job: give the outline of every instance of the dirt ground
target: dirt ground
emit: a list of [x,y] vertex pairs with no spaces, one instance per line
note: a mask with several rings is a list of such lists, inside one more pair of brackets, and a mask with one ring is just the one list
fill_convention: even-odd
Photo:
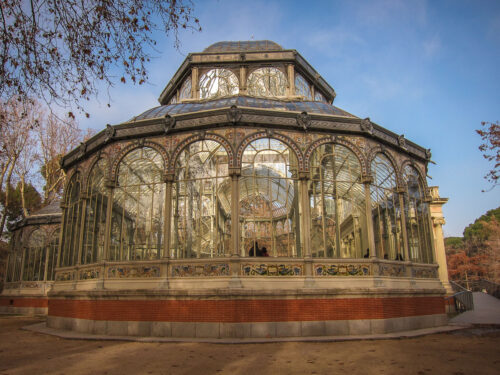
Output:
[[436,374],[462,375],[467,374],[500,374],[500,329],[472,329],[445,334],[437,334],[411,339],[317,343],[287,342],[283,343],[247,344],[157,343],[146,343],[111,341],[68,340],[24,330],[20,327],[39,322],[39,319],[13,316],[0,316],[0,374],[63,374],[67,375],[90,374],[283,374],[411,374],[419,375]]

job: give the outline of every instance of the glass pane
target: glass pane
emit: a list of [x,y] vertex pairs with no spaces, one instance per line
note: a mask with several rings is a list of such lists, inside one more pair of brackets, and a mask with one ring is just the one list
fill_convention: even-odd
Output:
[[309,185],[309,196],[311,215],[311,244],[313,257],[360,258],[366,254],[368,247],[366,224],[364,186],[360,183],[361,169],[359,162],[354,153],[344,146],[331,144],[324,144],[315,149],[311,158],[311,181]]
[[425,196],[422,182],[419,174],[414,167],[407,165],[403,171],[403,177],[406,184],[405,203],[406,226],[408,241],[408,246],[411,260],[417,262],[433,263],[431,240],[431,236],[429,219],[428,206],[424,199]]
[[399,201],[399,195],[395,192],[396,186],[396,176],[395,171],[389,159],[384,154],[377,154],[372,163],[371,168],[374,179],[371,189],[372,211],[372,216],[376,249],[378,257],[385,259],[396,260],[403,260],[403,241],[401,217],[401,211]]
[[229,70],[225,69],[212,69],[200,77],[200,99],[206,99],[234,95],[238,94],[239,90],[239,81],[235,74]]
[[314,99],[315,101],[326,102],[326,100],[322,94],[320,92],[317,91],[316,90]]
[[275,139],[263,138],[254,141],[247,146],[243,154],[242,167],[242,176],[240,180],[240,199],[239,203],[241,232],[241,256],[264,256],[301,257],[298,188],[297,171],[297,163],[295,154],[287,145]]
[[191,92],[192,90],[192,80],[191,76],[190,76],[186,78],[186,79],[183,83],[180,89],[179,95],[179,99],[181,100],[183,99],[187,99],[191,98],[192,94]]
[[65,213],[63,227],[63,239],[61,267],[75,265],[78,254],[78,249],[80,234],[81,207],[80,198],[80,174],[76,173],[72,178],[67,188],[67,196]]
[[107,199],[107,193],[105,185],[105,177],[107,173],[107,163],[105,159],[100,159],[91,170],[88,182],[88,198],[86,201],[84,236],[82,248],[81,264],[87,264],[97,262],[99,257],[101,257],[104,251],[104,236],[106,216]]
[[165,184],[162,180],[163,172],[163,161],[161,155],[154,149],[146,147],[133,150],[124,157],[120,163],[118,171],[118,185],[113,192],[113,202],[110,243],[110,260],[140,260],[160,258],[163,240],[163,212],[164,206]]
[[302,96],[307,99],[311,99],[311,90],[309,85],[305,78],[299,74],[296,74],[295,79],[295,94],[301,96]]
[[270,68],[260,68],[254,71],[248,76],[247,82],[248,94],[256,96],[273,97],[286,96],[286,88],[288,85],[286,76],[282,71],[276,68],[268,67]]
[[231,181],[228,175],[228,156],[224,147],[215,141],[206,140],[192,143],[185,148],[179,156],[176,165],[176,177],[172,194],[172,227],[171,258],[192,258],[230,256],[231,200]]

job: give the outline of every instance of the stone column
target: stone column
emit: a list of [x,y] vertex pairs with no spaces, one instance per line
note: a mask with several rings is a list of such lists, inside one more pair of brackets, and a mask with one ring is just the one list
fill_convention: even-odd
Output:
[[397,187],[396,191],[397,195],[398,193],[401,216],[400,221],[401,219],[401,227],[403,238],[403,250],[404,252],[403,257],[405,261],[410,261],[407,232],[406,223],[406,215],[404,207],[404,192],[405,192],[404,188],[398,188]]
[[434,256],[436,261],[439,266],[438,271],[440,280],[447,292],[447,294],[453,294],[453,291],[449,281],[446,257],[442,227],[445,223],[442,211],[442,207],[448,200],[448,198],[441,198],[439,195],[439,190],[437,186],[429,187],[430,197],[429,207],[432,225],[434,249],[435,253]]
[[367,229],[367,233],[369,249],[370,258],[375,258],[377,257],[376,253],[374,233],[373,227],[372,210],[371,204],[370,185],[373,181],[372,176],[362,176],[361,181],[364,185],[365,195],[365,205]]
[[86,210],[87,206],[87,202],[89,198],[86,192],[80,192],[80,200],[79,204],[81,205],[80,230],[78,242],[78,244],[77,252],[78,252],[76,263],[76,266],[79,266],[81,263],[82,254],[83,250],[83,243],[85,228]]
[[229,288],[241,288],[242,284],[239,277],[240,271],[240,237],[239,230],[240,226],[239,207],[239,178],[241,174],[241,168],[235,167],[229,167],[229,175],[231,178],[231,252],[230,267],[231,279],[229,282]]
[[239,250],[240,248],[239,243],[240,239],[239,232],[239,222],[240,224],[239,215],[239,178],[241,174],[241,168],[235,168],[229,167],[229,175],[231,178],[231,245],[232,243],[231,252],[231,256],[239,256]]
[[289,64],[287,65],[288,85],[288,95],[286,96],[292,97],[290,96],[295,96],[295,75],[294,66],[293,64]]
[[299,209],[300,221],[300,229],[303,247],[302,252],[304,259],[305,287],[314,287],[313,270],[313,261],[311,249],[311,227],[310,223],[311,219],[309,197],[308,191],[309,173],[302,171],[298,173],[299,181],[299,200],[300,205]]
[[199,79],[198,74],[199,76],[199,71],[197,67],[193,67],[192,70],[191,78],[192,80],[192,85],[191,89],[192,91],[191,98],[194,99],[199,99]]
[[243,65],[240,67],[239,74],[239,94],[242,95],[247,95],[247,77],[248,67]]
[[164,231],[163,239],[164,241],[162,258],[170,258],[170,251],[171,229],[170,231],[171,223],[172,195],[172,190],[174,175],[169,173],[165,175],[165,184],[166,182],[165,191],[164,218],[164,222],[163,233]]

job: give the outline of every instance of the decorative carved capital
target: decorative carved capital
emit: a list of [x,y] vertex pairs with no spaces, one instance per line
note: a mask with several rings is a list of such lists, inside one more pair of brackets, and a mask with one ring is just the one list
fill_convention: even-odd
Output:
[[309,173],[304,171],[299,171],[298,174],[298,179],[301,180],[308,180],[310,177]]
[[104,142],[107,143],[111,141],[114,137],[116,133],[116,129],[112,126],[109,124],[106,125],[105,134],[105,138]]
[[440,226],[444,225],[446,222],[444,218],[442,217],[432,217],[432,221],[434,226]]
[[195,133],[198,135],[199,140],[205,140],[206,136],[206,132],[205,130],[201,130]]
[[361,120],[360,123],[361,130],[370,134],[373,134],[373,125],[369,117],[366,118]]
[[266,136],[269,137],[269,138],[274,136],[274,131],[270,129],[266,129],[265,132],[266,132]]
[[170,172],[166,172],[163,174],[163,178],[164,182],[169,183],[173,182],[175,179],[175,174]]
[[369,175],[362,175],[361,178],[361,183],[365,184],[369,184],[373,183],[374,179],[373,180],[373,176]]
[[139,147],[144,147],[146,139],[145,138],[141,138],[139,139],[134,143]]
[[164,133],[166,134],[172,129],[175,127],[176,119],[168,114],[166,114],[163,121]]
[[229,176],[233,177],[237,177],[241,176],[241,168],[235,167],[230,167],[229,166],[228,171]]
[[242,116],[241,110],[235,105],[234,105],[232,106],[231,106],[227,113],[227,115],[228,121],[233,123],[234,124],[240,121]]
[[307,112],[303,112],[297,115],[297,124],[302,127],[306,132],[309,127],[310,127],[311,123],[311,119]]

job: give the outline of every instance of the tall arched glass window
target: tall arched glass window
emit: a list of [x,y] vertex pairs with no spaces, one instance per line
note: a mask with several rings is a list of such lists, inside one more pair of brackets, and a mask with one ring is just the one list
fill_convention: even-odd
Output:
[[408,164],[403,171],[403,178],[405,182],[405,206],[406,226],[410,259],[415,262],[433,263],[433,261],[429,218],[428,205],[424,200],[425,194],[423,184],[419,174],[415,168]]
[[202,75],[199,82],[200,92],[200,99],[207,99],[235,95],[239,93],[239,83],[238,79],[234,73],[227,69],[212,69]]
[[311,157],[310,165],[311,181],[309,187],[309,196],[311,215],[311,248],[313,257],[360,258],[364,256],[368,248],[366,224],[364,186],[360,183],[361,169],[360,163],[356,155],[345,146],[333,144],[324,144],[315,149]]
[[115,261],[126,260],[146,260],[160,258],[163,240],[163,232],[165,184],[163,180],[163,160],[161,154],[152,148],[148,147],[141,147],[133,150],[124,156],[120,162],[118,170],[117,185],[114,190],[111,226],[110,247],[110,259]]
[[81,210],[80,195],[81,182],[80,179],[80,173],[76,172],[72,177],[67,187],[65,204],[66,205],[64,219],[61,258],[60,266],[62,267],[75,265],[78,256],[78,252],[80,233]]
[[104,250],[104,243],[106,220],[107,194],[105,184],[105,178],[108,172],[106,160],[101,158],[94,165],[90,173],[87,185],[87,193],[84,227],[84,233],[81,258],[81,264],[87,264],[97,262],[102,255]]
[[256,256],[263,255],[262,250],[265,246],[268,256],[293,257],[298,257],[302,255],[300,243],[299,204],[297,170],[297,159],[295,153],[286,144],[275,139],[263,138],[251,142],[243,151],[239,204],[241,228],[241,256]]
[[57,263],[59,245],[60,229],[58,228],[52,233],[50,241],[48,245],[47,266],[47,276],[46,280],[51,281],[55,280],[55,270]]
[[295,74],[295,94],[298,95],[302,96],[307,99],[311,100],[311,88],[310,86],[304,77],[299,74]]
[[398,194],[396,192],[396,176],[394,168],[389,159],[383,154],[379,153],[375,157],[371,164],[371,169],[374,180],[371,188],[372,216],[374,233],[377,256],[380,258],[394,260],[402,260],[404,251],[401,217],[401,213]]
[[208,140],[193,142],[181,152],[176,162],[176,171],[172,194],[172,217],[171,258],[185,258],[220,257],[230,255],[231,205],[231,184],[228,175],[228,155],[224,147],[216,141]]
[[46,251],[46,237],[45,232],[41,229],[37,229],[30,234],[28,245],[25,250],[25,257],[23,275],[23,281],[39,281],[44,279]]
[[279,69],[271,67],[257,69],[248,75],[247,84],[248,94],[256,96],[273,97],[286,96],[286,89],[288,85],[287,79],[284,73]]

